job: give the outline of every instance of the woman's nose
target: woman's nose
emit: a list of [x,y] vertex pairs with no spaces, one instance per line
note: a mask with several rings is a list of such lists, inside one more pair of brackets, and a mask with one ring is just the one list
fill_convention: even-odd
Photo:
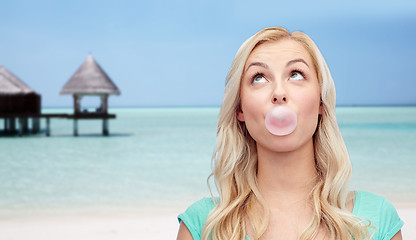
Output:
[[287,103],[287,97],[285,96],[277,96],[279,97],[275,96],[277,97],[273,97],[272,102],[274,104],[282,104]]
[[276,84],[276,86],[273,92],[272,97],[272,103],[275,104],[283,104],[287,103],[288,99],[287,98],[286,92],[284,88],[285,87],[281,85],[283,84]]

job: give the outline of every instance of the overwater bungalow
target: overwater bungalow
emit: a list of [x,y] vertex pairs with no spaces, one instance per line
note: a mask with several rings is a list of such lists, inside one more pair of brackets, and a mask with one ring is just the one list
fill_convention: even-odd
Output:
[[[103,122],[103,134],[108,136],[108,119],[116,115],[108,115],[108,98],[110,94],[119,95],[120,91],[111,79],[94,59],[90,54],[82,65],[78,69],[64,86],[60,92],[60,94],[73,94],[74,109],[74,113],[73,117],[74,121],[74,135],[78,136],[78,126],[77,119],[93,119],[102,118]],[[81,99],[86,96],[96,96],[100,98],[102,104],[92,112],[86,110],[82,110],[81,105]]]
[[[32,119],[32,132],[35,133],[39,132],[40,124],[39,118],[37,115],[41,114],[41,96],[16,76],[4,67],[0,65],[0,118],[4,118],[4,129],[3,133],[8,134],[14,134],[19,133],[20,135],[29,133],[29,119]],[[18,129],[16,129],[16,119],[18,119]]]

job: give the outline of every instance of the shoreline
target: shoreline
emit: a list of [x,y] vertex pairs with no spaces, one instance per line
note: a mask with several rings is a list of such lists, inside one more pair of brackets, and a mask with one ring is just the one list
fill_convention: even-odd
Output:
[[[74,240],[72,239],[95,240],[138,239],[158,240],[161,239],[175,239],[179,226],[177,215],[185,210],[177,208],[163,213],[158,211],[154,213],[147,210],[140,212],[128,213],[123,211],[119,212],[86,213],[72,213],[47,215],[49,214],[40,215],[5,217],[0,217],[0,234],[4,240],[23,240],[28,238],[36,240],[49,239]],[[397,208],[399,215],[405,224],[402,230],[403,239],[411,240],[416,238],[416,207],[411,208]]]

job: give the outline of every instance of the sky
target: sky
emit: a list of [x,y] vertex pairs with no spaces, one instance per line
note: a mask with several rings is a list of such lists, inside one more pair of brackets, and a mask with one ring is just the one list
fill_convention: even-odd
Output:
[[[416,105],[416,1],[285,1],[209,1],[205,0],[161,1],[108,1],[104,0],[42,1],[1,0],[0,29],[0,64],[16,75],[42,96],[42,107],[71,107],[73,103],[71,95],[59,95],[60,90],[91,53],[121,91],[121,95],[109,97],[109,107],[220,106],[226,77],[237,50],[245,40],[263,28],[274,26],[284,27],[291,31],[303,31],[315,41],[325,58],[329,67],[337,89],[337,105]],[[99,99],[90,97],[83,100],[82,105],[98,105]]]

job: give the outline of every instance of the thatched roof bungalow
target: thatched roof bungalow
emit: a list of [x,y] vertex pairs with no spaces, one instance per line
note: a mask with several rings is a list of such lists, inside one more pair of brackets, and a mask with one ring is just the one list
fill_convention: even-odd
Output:
[[41,96],[8,70],[2,66],[0,66],[0,113],[27,113],[40,114],[41,110]]
[[80,101],[83,96],[89,96],[93,95],[100,96],[101,100],[101,106],[97,109],[97,113],[107,113],[108,105],[108,95],[112,94],[119,95],[120,91],[117,87],[109,77],[91,55],[89,55],[82,65],[78,69],[64,86],[60,92],[60,94],[72,94],[74,98],[74,113],[77,114],[81,113]]

